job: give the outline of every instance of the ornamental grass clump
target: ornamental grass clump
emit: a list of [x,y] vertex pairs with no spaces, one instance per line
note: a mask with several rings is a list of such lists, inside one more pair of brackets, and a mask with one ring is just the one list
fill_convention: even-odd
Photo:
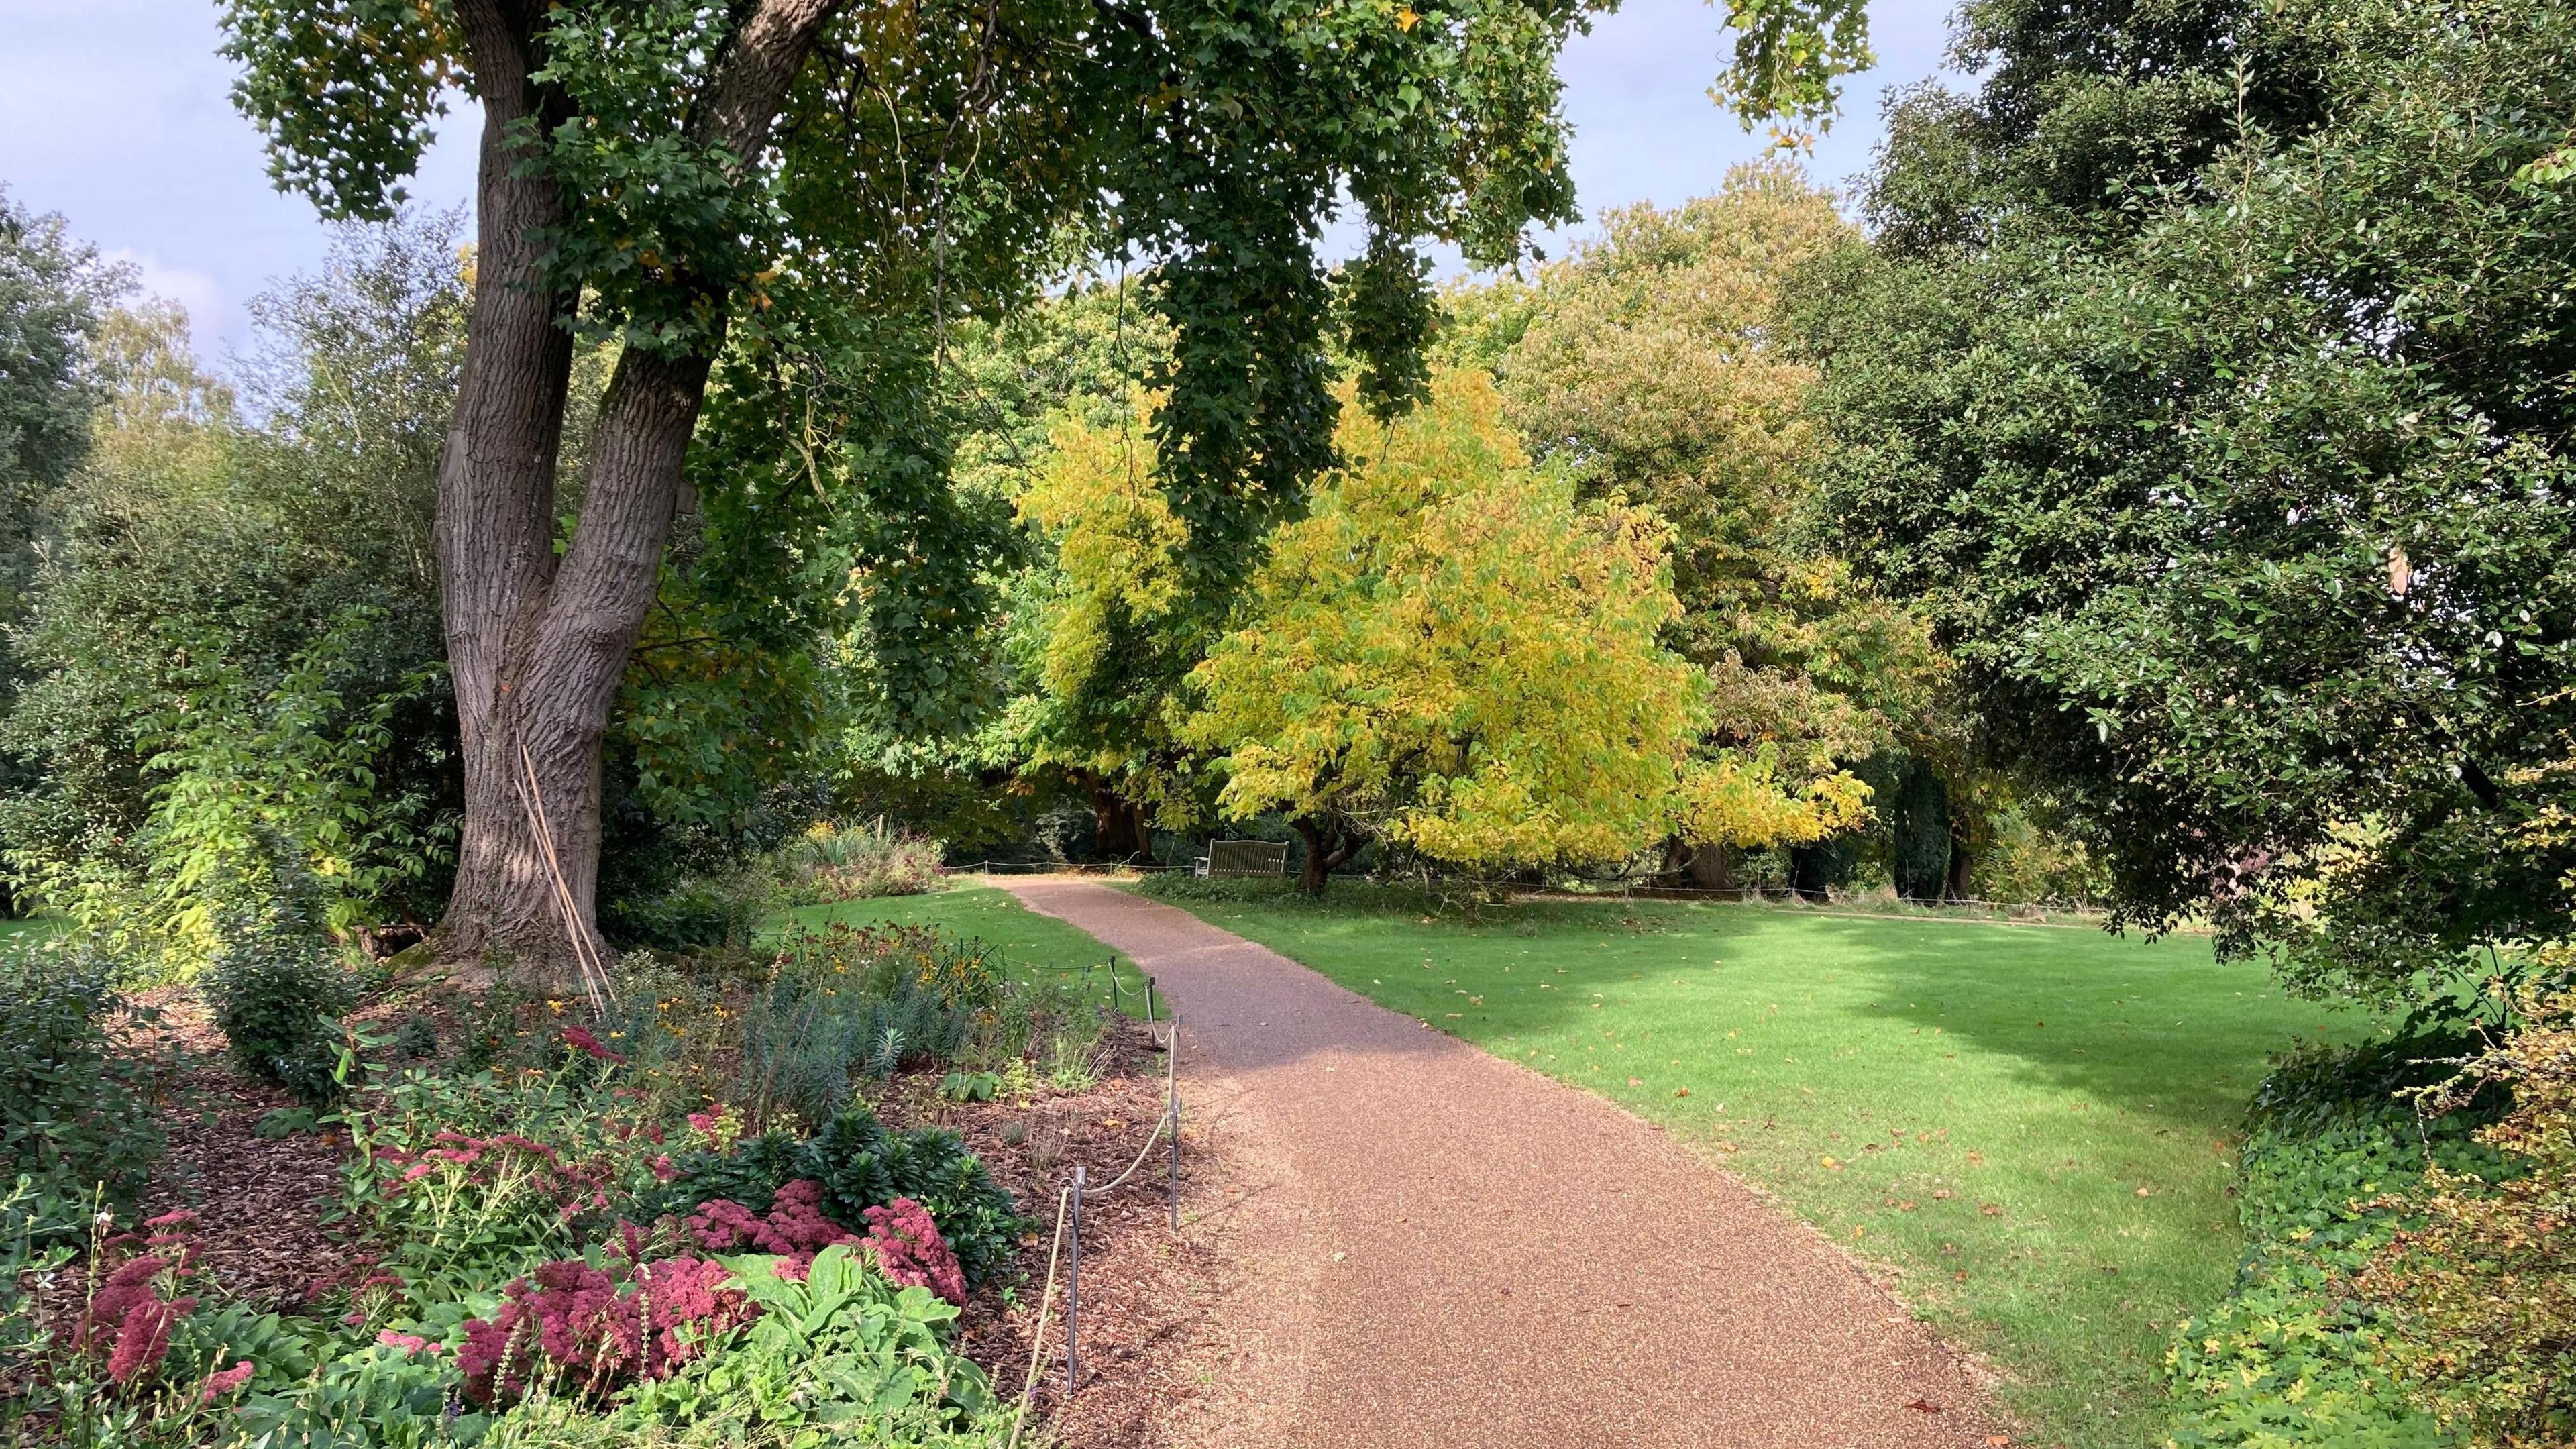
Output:
[[886,1079],[903,1068],[952,1063],[976,1041],[978,1029],[998,1019],[996,1008],[1010,993],[990,948],[925,927],[860,927],[837,923],[789,936],[775,958],[769,981],[754,993],[744,1020],[737,1095],[759,1126],[787,1116],[808,1124],[825,1122],[848,1102],[860,1078]]
[[941,843],[891,829],[881,819],[868,826],[841,828],[825,821],[780,848],[780,861],[800,896],[817,901],[837,901],[925,893],[941,888]]

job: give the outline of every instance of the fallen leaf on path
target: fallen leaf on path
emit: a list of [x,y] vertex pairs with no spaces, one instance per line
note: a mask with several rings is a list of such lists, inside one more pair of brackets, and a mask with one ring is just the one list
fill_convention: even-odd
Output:
[[1927,1398],[1919,1397],[1903,1406],[1911,1410],[1928,1414],[1941,1412],[1940,1406],[1931,1402]]

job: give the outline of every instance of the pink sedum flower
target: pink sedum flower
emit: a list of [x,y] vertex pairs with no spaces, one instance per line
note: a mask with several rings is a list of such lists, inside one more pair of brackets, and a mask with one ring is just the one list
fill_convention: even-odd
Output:
[[200,1399],[201,1404],[211,1404],[221,1397],[238,1389],[251,1378],[254,1372],[254,1364],[248,1360],[240,1360],[233,1367],[209,1373],[201,1392]]

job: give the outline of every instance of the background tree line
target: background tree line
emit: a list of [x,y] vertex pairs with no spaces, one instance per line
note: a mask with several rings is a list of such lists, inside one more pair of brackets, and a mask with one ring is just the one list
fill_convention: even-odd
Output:
[[[755,372],[716,373],[687,501],[619,687],[603,772],[611,928],[639,939],[674,926],[672,889],[821,808],[879,809],[972,853],[1024,840],[1048,808],[1078,801],[1104,854],[1149,852],[1154,831],[1265,817],[1330,862],[1360,851],[1489,879],[1608,868],[1718,885],[1754,872],[1820,890],[1869,869],[1910,897],[2084,894],[2151,928],[2206,916],[2232,949],[2278,950],[2298,983],[2412,1000],[2562,926],[2567,563],[2555,294],[2566,169],[2540,22],[2436,23],[2401,7],[2321,2],[2155,18],[1972,7],[1960,43],[1995,64],[1976,92],[1910,97],[1851,223],[1792,171],[1756,167],[1681,209],[1619,213],[1564,261],[1443,292],[1413,381],[1336,352],[1345,418],[1310,503],[1280,503],[1236,585],[1204,571],[1205,520],[1170,501],[1170,273],[1094,267],[1038,302],[943,328],[936,357],[851,345],[817,372],[828,430],[797,432]],[[293,859],[322,877],[342,926],[431,921],[459,830],[453,697],[443,679],[432,517],[475,265],[452,220],[353,230],[330,267],[262,299],[260,350],[228,379],[203,374],[169,309],[139,304],[53,220],[10,215],[11,791],[3,819],[16,889],[181,954],[200,947],[221,893]],[[576,498],[595,407],[626,344],[604,336],[578,350],[559,468]],[[1564,621],[1563,637],[1439,636],[1443,615]],[[1509,574],[1561,547],[1555,594]],[[2093,55],[2105,40],[2161,63],[2143,77]],[[1628,774],[1558,769],[1579,747]],[[2465,123],[2511,100],[2524,120]]]

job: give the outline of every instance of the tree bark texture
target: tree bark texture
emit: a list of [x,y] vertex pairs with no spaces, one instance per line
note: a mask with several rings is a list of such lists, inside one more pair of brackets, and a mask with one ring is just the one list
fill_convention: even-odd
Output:
[[[450,959],[506,958],[508,968],[535,981],[564,984],[577,977],[574,930],[597,942],[595,902],[602,811],[601,746],[618,685],[653,597],[710,364],[723,339],[722,313],[695,351],[675,356],[630,349],[619,358],[598,418],[577,527],[558,558],[554,483],[572,355],[573,290],[548,277],[540,233],[570,216],[559,186],[525,164],[510,135],[522,117],[548,126],[570,114],[563,97],[528,78],[540,67],[545,7],[529,0],[461,0],[455,8],[487,116],[479,162],[476,278],[459,400],[441,464],[436,538],[466,801],[455,890],[440,929],[440,954]],[[765,0],[718,58],[689,127],[693,139],[742,157],[756,152],[832,5],[829,0]]]
[[1966,901],[1973,898],[1974,839],[1969,814],[1965,809],[1954,807],[1949,820],[1949,855],[1945,877],[1945,898],[1954,901]]
[[1722,890],[1732,886],[1730,849],[1721,843],[1700,846],[1690,857],[1688,871],[1692,885],[1699,889]]

